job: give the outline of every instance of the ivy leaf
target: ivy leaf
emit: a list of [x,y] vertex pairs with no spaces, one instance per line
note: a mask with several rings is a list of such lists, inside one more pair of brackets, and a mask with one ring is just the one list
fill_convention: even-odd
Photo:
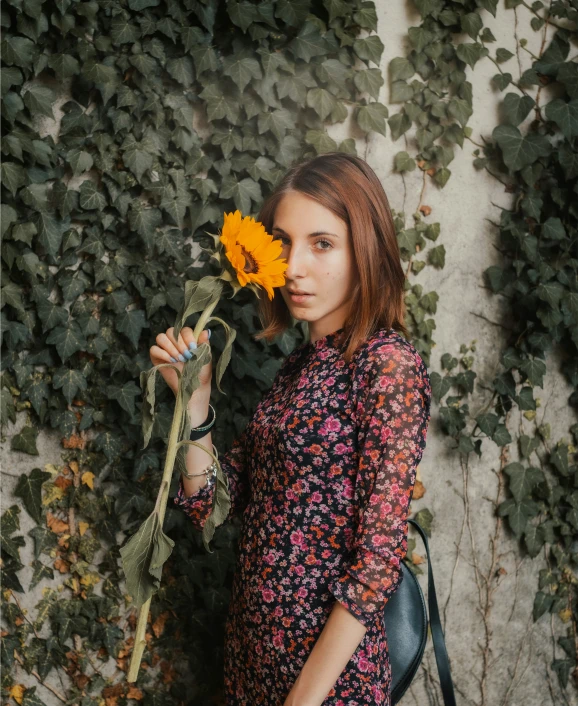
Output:
[[533,163],[540,157],[547,156],[551,150],[551,145],[545,136],[533,132],[523,137],[517,127],[509,125],[499,125],[493,131],[492,135],[502,150],[504,161],[506,165],[513,171],[519,170],[529,164]]
[[262,71],[259,62],[254,58],[250,56],[245,56],[241,57],[234,55],[223,58],[222,62],[223,68],[223,73],[231,78],[237,86],[240,91],[244,91],[247,85],[254,79],[258,79],[262,78]]
[[488,56],[488,49],[478,42],[473,43],[464,43],[456,45],[456,54],[458,58],[467,64],[473,69],[478,60],[483,56]]
[[144,311],[140,309],[135,309],[123,313],[115,319],[115,329],[127,336],[132,343],[135,350],[138,350],[138,344],[141,333],[143,329],[149,326],[146,320]]
[[17,505],[13,505],[4,512],[1,518],[0,529],[0,543],[2,550],[18,561],[20,560],[19,552],[19,548],[25,545],[25,539],[21,536],[11,537],[15,531],[20,529],[20,524],[19,517],[20,509]]
[[75,177],[88,171],[93,167],[94,162],[90,153],[84,150],[73,148],[67,155],[68,162],[72,168]]
[[509,464],[504,468],[504,472],[509,476],[509,488],[513,495],[516,502],[520,502],[523,498],[528,497],[535,486],[544,480],[544,474],[540,469],[533,467],[526,468],[520,463],[515,462]]
[[57,545],[57,536],[45,526],[38,526],[31,529],[27,534],[32,537],[34,541],[34,556],[37,560],[43,552],[47,553]]
[[43,471],[39,468],[35,468],[28,474],[22,474],[14,491],[15,496],[22,498],[25,508],[34,520],[39,524],[42,520],[43,515],[42,508],[42,485],[51,477],[50,473]]
[[569,52],[570,46],[569,42],[565,37],[562,32],[557,32],[553,37],[551,43],[543,53],[538,61],[534,62],[533,68],[537,73],[549,76],[556,76],[561,67],[566,61]]
[[52,580],[54,577],[54,573],[52,568],[44,564],[38,560],[35,560],[32,565],[33,573],[30,585],[28,591],[32,591],[39,582],[46,578]]
[[116,400],[124,410],[128,412],[132,416],[135,412],[135,407],[134,403],[135,397],[140,396],[140,389],[132,380],[121,386],[115,385],[111,385],[107,387],[107,395],[109,399]]
[[54,328],[59,325],[64,325],[68,320],[69,314],[65,308],[51,302],[48,299],[42,298],[38,300],[37,307],[37,313],[42,322],[43,333]]
[[39,455],[39,453],[36,445],[36,441],[38,434],[38,429],[31,426],[25,426],[20,433],[12,437],[11,442],[11,450],[20,451],[32,455]]
[[28,182],[26,171],[23,167],[12,162],[4,160],[0,168],[0,173],[2,182],[14,197],[20,187],[25,186]]
[[76,352],[81,350],[85,350],[87,343],[79,326],[74,320],[70,320],[67,326],[58,326],[52,330],[46,339],[47,343],[54,344],[60,357],[63,362],[70,357]]
[[138,181],[140,182],[145,171],[150,170],[153,165],[153,156],[140,147],[137,143],[133,143],[130,148],[125,151],[123,155],[123,160],[126,165],[133,173]]
[[503,63],[507,61],[515,55],[512,52],[504,48],[498,48],[496,52],[496,61],[499,63]]
[[325,130],[308,130],[305,135],[305,143],[312,145],[315,149],[317,154],[321,154],[327,152],[337,150],[337,144],[334,139],[329,136]]
[[69,369],[62,367],[53,375],[53,385],[55,389],[62,389],[64,395],[69,405],[74,398],[78,390],[86,391],[87,387],[87,381],[83,374],[78,370],[74,369]]
[[408,59],[401,57],[395,57],[389,64],[389,69],[392,82],[393,81],[401,80],[405,81],[411,78],[415,73],[415,67]]
[[9,389],[3,388],[0,391],[0,418],[4,424],[7,418],[14,424],[16,421],[16,412],[12,395]]
[[259,183],[248,177],[240,180],[232,174],[228,174],[223,180],[219,194],[220,198],[229,199],[233,199],[236,207],[243,213],[251,213],[251,201],[258,203],[262,200],[261,188]]
[[387,107],[378,102],[375,102],[359,108],[356,114],[356,121],[360,128],[366,132],[377,132],[382,135],[386,135],[386,119],[389,114]]
[[525,120],[534,106],[535,106],[535,100],[531,97],[527,95],[519,96],[513,93],[507,93],[504,98],[503,105],[504,114],[509,124],[515,127]]
[[578,98],[567,103],[561,99],[555,99],[547,104],[545,108],[545,112],[547,119],[556,123],[568,141],[578,135]]
[[449,115],[457,120],[463,128],[466,125],[473,112],[471,103],[463,99],[454,97],[449,101],[447,110]]
[[417,521],[424,530],[428,537],[431,537],[432,526],[433,520],[433,515],[428,508],[424,508],[418,512],[417,512],[413,519]]
[[520,364],[519,368],[527,377],[530,383],[534,386],[543,387],[543,378],[546,372],[546,366],[544,361],[534,358],[532,359],[525,360]]
[[466,33],[474,40],[476,39],[483,26],[483,20],[477,12],[471,12],[461,16],[461,31]]
[[288,46],[289,50],[293,53],[295,57],[309,63],[313,57],[327,53],[327,45],[325,40],[321,35],[317,26],[312,21],[305,21],[302,26],[298,34]]
[[46,211],[42,210],[37,210],[30,218],[37,231],[40,242],[47,252],[53,256],[58,253],[62,240],[63,231],[68,228],[68,222],[59,223],[54,216]]
[[396,154],[394,160],[394,164],[395,170],[401,173],[409,171],[409,172],[414,171],[417,165],[414,159],[413,160],[407,152],[403,151]]
[[535,596],[533,608],[533,617],[534,623],[543,615],[550,610],[553,600],[553,596],[546,594],[541,591],[538,591]]
[[24,103],[31,113],[44,115],[54,120],[54,116],[52,107],[56,101],[57,96],[54,91],[47,86],[34,83],[30,83],[26,91],[22,95]]
[[354,73],[354,83],[359,92],[368,94],[377,100],[379,96],[380,89],[384,84],[384,79],[381,70],[372,68],[372,69],[361,70]]
[[336,99],[329,91],[323,88],[315,88],[308,91],[306,104],[314,110],[321,120],[325,121],[327,118],[335,108],[336,104]]

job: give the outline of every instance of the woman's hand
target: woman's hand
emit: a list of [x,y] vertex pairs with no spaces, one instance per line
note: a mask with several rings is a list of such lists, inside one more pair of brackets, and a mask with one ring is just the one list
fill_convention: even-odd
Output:
[[[175,340],[173,326],[164,333],[160,333],[156,338],[157,345],[153,345],[150,349],[150,356],[153,366],[163,363],[171,363],[182,372],[186,362],[192,358],[190,343],[198,345],[209,342],[209,334],[208,329],[204,329],[199,336],[198,341],[195,341],[193,330],[189,327],[183,327],[177,340]],[[199,376],[199,388],[210,394],[212,374],[212,360],[201,368]],[[178,375],[172,368],[160,368],[160,373],[176,396],[178,389]]]

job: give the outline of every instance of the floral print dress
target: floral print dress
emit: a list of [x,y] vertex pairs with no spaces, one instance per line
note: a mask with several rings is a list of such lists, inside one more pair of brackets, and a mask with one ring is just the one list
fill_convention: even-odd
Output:
[[[339,350],[343,327],[315,341],[302,344],[286,358],[243,433],[220,460],[224,473],[228,476],[231,505],[229,513],[242,515],[242,527],[225,635],[225,689],[227,706],[282,706],[337,601],[341,602],[368,630],[323,704],[333,706],[390,705],[391,673],[382,609],[400,583],[400,563],[407,551],[407,519],[417,468],[425,447],[430,414],[431,387],[427,369],[417,350],[393,329],[380,329],[359,347],[348,365]],[[200,531],[211,511],[214,488],[205,486],[185,499],[182,483],[175,501]]]

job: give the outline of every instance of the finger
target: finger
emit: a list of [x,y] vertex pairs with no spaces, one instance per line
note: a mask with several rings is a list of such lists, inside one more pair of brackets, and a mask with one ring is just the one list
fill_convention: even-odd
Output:
[[182,355],[184,356],[186,360],[191,360],[193,356],[190,350],[188,345],[185,341],[181,331],[179,334],[177,347]]
[[180,353],[174,343],[174,340],[171,340],[168,335],[164,333],[160,333],[156,338],[156,342],[158,346],[162,348],[166,351],[176,360],[181,362],[185,362],[185,358]]
[[177,350],[177,357],[179,361],[184,362],[191,359],[193,357],[190,351],[188,346],[183,339],[181,333],[179,333],[178,341],[175,339],[174,332],[174,327],[167,330],[167,334]]
[[150,354],[154,361],[158,361],[162,362],[173,363],[177,360],[172,356],[164,349],[158,346],[153,345],[150,349]]
[[209,329],[204,329],[199,336],[198,344],[205,343],[210,343]]
[[195,342],[194,332],[192,328],[188,327],[184,327],[181,331],[181,335],[179,337],[179,349],[181,336],[185,345],[188,350],[192,351],[199,345],[204,342],[208,342],[209,338],[208,333],[208,329],[204,329],[199,336],[199,340]]
[[[193,329],[190,327],[183,327],[180,334],[179,338],[182,337],[183,341],[186,346],[188,350],[193,350],[196,346],[196,342]],[[194,344],[191,348],[191,344]]]

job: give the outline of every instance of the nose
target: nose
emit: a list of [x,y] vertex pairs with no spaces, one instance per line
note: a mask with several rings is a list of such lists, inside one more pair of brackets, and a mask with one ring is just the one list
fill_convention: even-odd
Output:
[[286,259],[287,267],[284,274],[286,279],[291,281],[302,278],[306,275],[306,253],[307,243],[301,246],[297,245],[285,246],[281,256]]

